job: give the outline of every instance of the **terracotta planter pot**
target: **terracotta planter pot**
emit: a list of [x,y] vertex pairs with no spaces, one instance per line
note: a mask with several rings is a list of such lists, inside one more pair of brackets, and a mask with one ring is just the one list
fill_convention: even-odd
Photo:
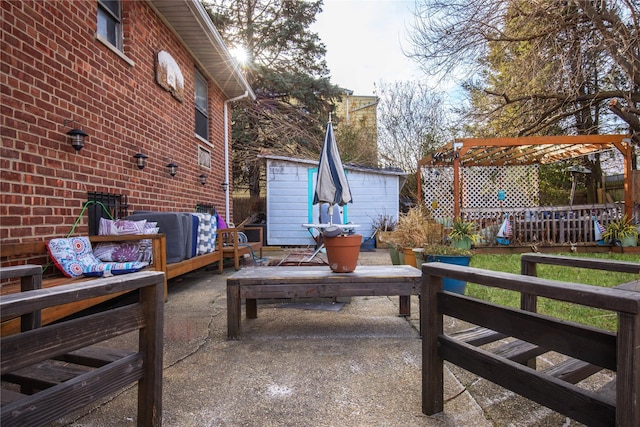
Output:
[[403,248],[404,260],[404,264],[416,267],[417,265],[416,255],[412,248]]
[[333,272],[344,273],[353,272],[356,268],[362,241],[362,235],[356,234],[325,238],[324,241],[328,262],[330,267]]

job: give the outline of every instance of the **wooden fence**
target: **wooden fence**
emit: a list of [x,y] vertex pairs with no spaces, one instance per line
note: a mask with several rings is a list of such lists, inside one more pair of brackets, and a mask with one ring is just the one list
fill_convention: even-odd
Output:
[[473,221],[477,224],[484,241],[480,244],[490,245],[495,244],[498,231],[505,218],[510,220],[512,229],[511,243],[523,244],[592,244],[596,242],[594,218],[604,227],[610,222],[621,217],[624,210],[624,204],[599,204],[597,205],[551,206],[547,207],[511,208],[498,209],[494,208],[484,208],[464,209],[461,214],[462,218],[468,221]]

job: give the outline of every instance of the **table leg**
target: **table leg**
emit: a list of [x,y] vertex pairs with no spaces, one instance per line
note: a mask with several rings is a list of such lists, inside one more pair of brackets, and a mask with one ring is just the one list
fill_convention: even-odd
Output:
[[257,300],[255,299],[246,299],[246,317],[249,318],[257,318]]
[[399,296],[399,315],[402,316],[407,317],[411,315],[410,295],[406,295],[404,296]]
[[240,339],[241,327],[241,317],[240,313],[241,311],[240,288],[239,284],[235,283],[230,283],[228,280],[227,285],[227,327],[228,331],[227,338],[230,340]]

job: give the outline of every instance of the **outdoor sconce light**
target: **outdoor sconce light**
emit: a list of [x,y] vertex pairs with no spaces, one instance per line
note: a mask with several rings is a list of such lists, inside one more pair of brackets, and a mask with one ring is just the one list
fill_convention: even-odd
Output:
[[169,174],[173,177],[175,176],[177,171],[178,165],[174,163],[170,163],[166,165],[169,171]]
[[206,183],[207,175],[203,173],[199,176],[200,180],[200,182],[203,186],[207,184]]
[[[77,128],[73,128],[65,134],[69,135],[68,136],[72,146],[77,152],[82,149],[84,145],[85,138],[89,135],[81,129]],[[67,121],[65,118],[64,125],[67,128]],[[71,124],[74,120],[69,121]]]
[[229,190],[228,189],[229,184],[226,182],[222,182],[224,183],[221,183],[222,188],[225,193]]
[[146,166],[146,161],[147,163],[148,156],[142,153],[138,153],[133,157],[136,159],[136,163],[137,167],[141,170]]

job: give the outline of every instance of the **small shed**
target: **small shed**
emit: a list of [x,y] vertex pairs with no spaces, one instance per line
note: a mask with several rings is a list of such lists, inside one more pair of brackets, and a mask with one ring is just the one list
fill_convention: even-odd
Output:
[[[317,174],[318,160],[301,159],[272,155],[262,155],[266,160],[266,204],[267,208],[266,237],[267,245],[292,246],[300,246],[313,245],[314,241],[308,229],[301,225],[307,223],[317,223],[319,219],[318,206],[312,204]],[[374,221],[384,215],[398,220],[400,190],[405,183],[407,174],[399,169],[375,168],[344,164],[353,199],[353,202],[341,208],[343,224],[349,222],[360,225],[357,229],[358,234],[362,234],[365,240],[374,234]]]

